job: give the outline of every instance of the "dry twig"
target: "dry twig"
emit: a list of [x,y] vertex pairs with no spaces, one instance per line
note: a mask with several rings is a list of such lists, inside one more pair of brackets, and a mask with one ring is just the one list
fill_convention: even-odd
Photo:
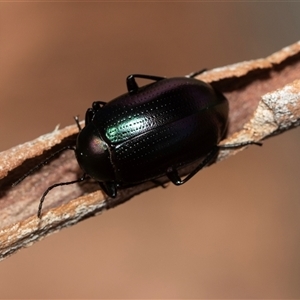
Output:
[[[17,250],[43,238],[51,233],[72,225],[84,219],[97,214],[103,211],[105,198],[96,185],[90,184],[75,185],[54,189],[47,197],[41,221],[36,216],[38,200],[46,188],[54,183],[76,179],[81,174],[72,152],[63,154],[38,172],[27,178],[18,186],[12,189],[11,184],[28,170],[71,139],[75,139],[78,128],[74,125],[42,136],[35,140],[0,153],[0,180],[1,192],[0,211],[2,228],[0,232],[0,259],[5,258]],[[300,122],[300,41],[266,58],[244,62],[208,71],[197,77],[212,84],[226,95],[230,103],[230,123],[226,140],[221,144],[231,144],[249,140],[260,141],[298,126]],[[122,190],[116,199],[111,202],[113,206],[121,204],[134,196],[155,186],[151,181],[132,188]],[[217,161],[228,157],[243,149],[220,151]]]

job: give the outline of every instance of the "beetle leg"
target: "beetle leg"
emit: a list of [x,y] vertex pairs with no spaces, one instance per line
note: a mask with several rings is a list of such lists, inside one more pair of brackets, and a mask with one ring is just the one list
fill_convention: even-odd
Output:
[[101,109],[101,108],[107,104],[106,102],[102,101],[95,101],[94,103],[93,101],[92,108],[95,112],[96,112]]
[[167,185],[163,183],[162,184],[159,180],[153,179],[151,181],[158,186],[162,187],[163,188],[167,188]]
[[136,82],[135,78],[140,78],[152,80],[157,81],[164,79],[166,78],[164,77],[150,75],[136,74],[132,74],[128,76],[126,80],[128,92],[131,94],[135,93],[138,91],[139,87]]
[[74,119],[79,131],[79,133],[82,129],[80,124],[79,117],[78,116],[74,116]]
[[100,101],[93,102],[92,107],[93,108],[88,108],[86,112],[85,119],[85,125],[88,125],[92,120],[94,116],[103,106],[107,104],[106,102],[101,101]]
[[218,146],[221,150],[226,149],[231,149],[238,148],[249,145],[255,145],[262,146],[262,143],[253,141],[245,141],[247,142],[243,142],[232,144],[227,144]]
[[117,196],[117,187],[116,183],[112,182],[98,182],[101,188],[109,197],[114,198]]
[[92,108],[88,108],[85,115],[85,124],[86,126],[91,122],[93,118],[95,113],[93,109]]
[[201,74],[206,71],[208,70],[205,68],[199,71],[193,72],[185,76],[189,78],[193,78]]
[[219,146],[215,146],[201,162],[194,170],[183,179],[181,179],[176,168],[170,167],[167,171],[167,176],[172,183],[176,185],[181,185],[185,183],[190,179],[198,172],[203,168],[209,164],[215,157],[219,150]]

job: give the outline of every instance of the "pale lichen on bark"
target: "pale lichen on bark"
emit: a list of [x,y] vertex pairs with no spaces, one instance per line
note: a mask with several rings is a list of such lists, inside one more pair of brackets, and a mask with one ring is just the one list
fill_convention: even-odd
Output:
[[[28,246],[53,232],[77,223],[86,218],[101,213],[104,209],[105,196],[94,184],[83,184],[54,189],[47,198],[41,220],[36,217],[38,200],[45,189],[54,183],[76,179],[81,174],[73,153],[65,153],[12,189],[10,185],[32,167],[63,145],[75,139],[78,130],[76,124],[60,130],[56,129],[51,133],[42,136],[32,141],[0,153],[0,195],[1,199],[0,204],[1,227],[0,232],[0,259],[5,258],[19,249]],[[260,141],[300,125],[300,41],[277,52],[266,58],[243,62],[207,71],[197,77],[213,85],[226,95],[230,104],[229,126],[227,136],[221,144],[231,144],[243,141]],[[116,206],[149,189],[155,187],[154,183],[149,182],[121,191],[111,206]],[[217,161],[228,157],[241,150],[221,150]]]

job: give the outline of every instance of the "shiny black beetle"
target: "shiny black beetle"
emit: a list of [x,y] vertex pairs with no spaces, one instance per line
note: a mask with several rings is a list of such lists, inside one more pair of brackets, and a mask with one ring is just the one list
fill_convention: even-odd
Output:
[[[84,173],[82,177],[75,181],[55,184],[46,190],[40,202],[38,216],[40,217],[44,198],[51,189],[57,186],[71,184],[82,181],[88,176],[97,181],[105,193],[111,197],[116,197],[118,188],[130,186],[166,175],[173,184],[180,185],[186,182],[205,166],[213,160],[220,148],[219,143],[225,133],[227,126],[229,106],[227,99],[210,85],[205,82],[192,78],[200,72],[187,77],[168,78],[155,76],[135,74],[127,77],[127,85],[128,93],[122,95],[107,103],[99,101],[93,103],[92,107],[87,110],[85,120],[85,126],[82,130],[77,119],[76,120],[80,131],[77,138],[76,148],[69,146],[63,148],[59,152],[69,149],[74,150],[79,164]],[[203,158],[196,168],[182,180],[178,173],[178,169]],[[152,79],[154,83],[139,87],[136,82],[136,78]],[[251,141],[226,147],[239,147],[250,144],[259,144]],[[29,175],[30,171],[21,178],[17,183]]]
[[[128,93],[120,96],[108,103],[102,102],[94,102],[92,107],[86,112],[86,125],[79,133],[75,152],[80,167],[90,176],[99,182],[102,189],[111,197],[115,197],[119,186],[138,183],[156,178],[165,175],[176,185],[182,184],[199,171],[199,167],[182,181],[178,174],[178,169],[204,156],[213,157],[217,151],[217,145],[221,139],[226,129],[228,114],[228,101],[223,95],[215,90],[209,85],[193,78],[182,77],[169,79],[162,77],[143,75],[131,75],[127,77]],[[154,80],[154,83],[139,87],[136,82],[136,78],[144,78]]]

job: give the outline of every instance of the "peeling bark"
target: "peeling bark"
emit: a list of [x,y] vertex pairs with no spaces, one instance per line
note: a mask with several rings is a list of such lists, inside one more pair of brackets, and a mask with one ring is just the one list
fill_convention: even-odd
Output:
[[[73,125],[60,130],[56,129],[51,133],[42,136],[32,141],[0,153],[0,211],[1,219],[0,242],[0,259],[5,258],[19,249],[27,246],[43,238],[51,233],[72,225],[91,216],[101,213],[105,208],[105,196],[95,183],[85,183],[57,188],[52,191],[46,199],[41,220],[36,217],[38,201],[46,188],[55,183],[75,180],[81,173],[73,153],[64,153],[47,165],[27,178],[13,189],[11,185],[31,168],[63,146],[74,142],[78,131],[77,126]],[[220,144],[232,144],[250,140],[258,142],[298,126],[300,122],[300,41],[277,52],[266,58],[244,62],[211,70],[201,74],[197,78],[210,83],[225,94],[230,104],[229,126],[226,139]],[[114,207],[128,200],[134,196],[156,186],[153,182],[148,182],[120,191],[116,199],[110,199],[110,207]],[[224,159],[246,148],[241,149],[225,150],[220,151],[217,161]],[[162,178],[162,182],[166,182],[167,178]]]

